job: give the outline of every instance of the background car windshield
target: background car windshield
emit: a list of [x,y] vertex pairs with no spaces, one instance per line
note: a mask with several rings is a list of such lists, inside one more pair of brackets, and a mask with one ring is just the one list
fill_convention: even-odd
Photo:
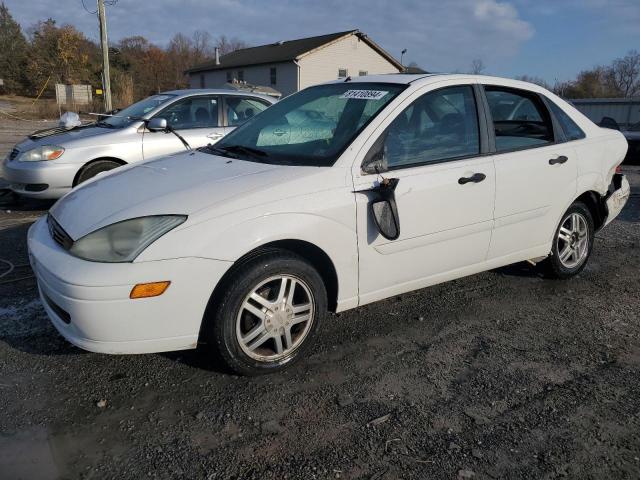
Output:
[[161,105],[166,103],[173,99],[176,95],[162,94],[152,96],[133,104],[126,108],[116,113],[117,116],[108,117],[108,118],[102,122],[114,128],[120,128],[128,125],[137,118],[145,115],[145,114]]
[[[317,166],[330,166],[355,137],[375,116],[378,112],[404,89],[405,85],[374,83],[346,83],[322,85],[306,89],[281,101],[270,107],[216,144],[216,148],[234,148],[234,153],[247,160],[296,165]],[[246,154],[236,147],[242,147],[263,152],[262,157]]]

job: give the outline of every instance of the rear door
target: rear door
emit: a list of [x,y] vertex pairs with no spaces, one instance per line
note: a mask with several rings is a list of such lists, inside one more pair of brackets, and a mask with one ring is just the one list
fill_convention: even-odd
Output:
[[559,217],[574,198],[576,193],[577,164],[578,158],[573,146],[565,141],[564,135],[540,95],[534,92],[493,85],[485,85],[484,89],[488,106],[491,141],[495,150],[494,158],[496,173],[495,224],[488,259],[525,256],[528,251],[542,248],[551,241]]
[[[224,136],[225,132],[221,118],[221,103],[218,95],[200,95],[180,99],[154,116],[165,118],[170,126],[178,132],[189,144],[192,148],[196,148],[215,143]],[[143,137],[143,152],[145,160],[183,151],[185,147],[177,137],[171,133],[157,132],[150,132],[145,130]]]
[[355,165],[353,173],[356,193],[359,258],[360,303],[366,303],[435,283],[453,271],[480,264],[485,260],[492,231],[495,188],[495,174],[492,158],[482,154],[487,149],[483,116],[478,115],[476,98],[478,90],[472,85],[455,85],[415,95],[406,100],[394,119],[387,119],[369,141],[364,151],[370,151],[382,145],[387,168],[382,177],[399,179],[395,194],[400,222],[400,236],[395,240],[386,240],[378,231],[373,219],[370,206],[373,196],[368,190],[381,180],[381,176],[362,172],[362,159]]

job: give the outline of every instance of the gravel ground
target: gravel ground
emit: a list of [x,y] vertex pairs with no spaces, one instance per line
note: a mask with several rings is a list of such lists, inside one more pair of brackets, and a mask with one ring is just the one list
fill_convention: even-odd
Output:
[[640,167],[627,167],[633,185],[632,198],[618,219],[597,235],[593,256],[583,274],[570,281],[545,281],[528,264],[520,264],[451,282],[329,317],[322,339],[309,357],[287,372],[260,378],[241,378],[223,373],[200,351],[134,356],[111,356],[87,353],[73,347],[57,334],[41,308],[27,263],[25,237],[28,225],[49,206],[38,202],[0,208],[0,257],[15,263],[16,269],[0,280],[0,478],[51,479],[57,478],[266,479],[530,478],[635,479],[640,477],[640,246]]

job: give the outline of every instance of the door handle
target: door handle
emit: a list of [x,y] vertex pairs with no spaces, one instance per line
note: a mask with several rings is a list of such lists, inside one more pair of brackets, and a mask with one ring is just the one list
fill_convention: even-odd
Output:
[[549,162],[550,165],[561,164],[562,164],[568,161],[568,157],[563,155],[561,155],[554,159],[550,159]]
[[482,173],[476,173],[468,177],[463,177],[459,178],[458,182],[461,186],[467,183],[478,183],[482,181],[486,178],[486,175]]

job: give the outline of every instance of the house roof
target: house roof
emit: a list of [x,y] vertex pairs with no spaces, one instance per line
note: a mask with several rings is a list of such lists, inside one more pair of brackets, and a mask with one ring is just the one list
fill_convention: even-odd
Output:
[[280,42],[237,50],[220,57],[220,64],[216,65],[215,61],[210,61],[188,69],[185,73],[193,73],[205,71],[226,69],[272,63],[279,63],[297,60],[303,56],[349,35],[355,35],[375,50],[382,56],[399,69],[404,68],[397,60],[374,42],[365,34],[356,29],[318,36]]

